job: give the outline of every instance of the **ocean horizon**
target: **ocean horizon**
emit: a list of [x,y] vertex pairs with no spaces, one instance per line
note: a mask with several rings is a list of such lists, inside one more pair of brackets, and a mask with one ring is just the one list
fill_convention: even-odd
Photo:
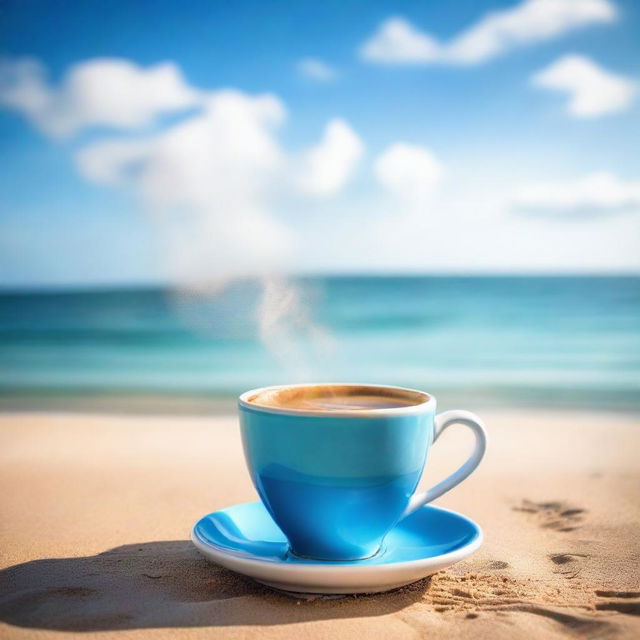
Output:
[[524,406],[640,410],[640,276],[321,276],[298,278],[293,282],[302,294],[303,319],[296,315],[266,334],[259,320],[262,301],[260,285],[252,281],[235,282],[215,296],[203,298],[158,287],[133,287],[72,290],[8,291],[0,292],[0,401],[6,407],[53,406],[60,410],[91,400],[108,407],[136,407],[136,397],[151,408],[178,407],[180,411],[217,404],[228,407],[239,392],[253,387],[294,382],[349,381],[400,385],[427,390],[439,397],[441,407]]

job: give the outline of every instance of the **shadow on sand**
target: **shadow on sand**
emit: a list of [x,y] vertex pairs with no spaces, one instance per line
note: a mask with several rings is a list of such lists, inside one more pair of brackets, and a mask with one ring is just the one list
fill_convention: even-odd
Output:
[[404,608],[421,599],[428,586],[428,579],[388,594],[330,600],[319,599],[296,606],[296,599],[275,592],[204,560],[188,540],[132,544],[115,548],[94,556],[86,557],[36,560],[8,568],[0,572],[0,620],[15,626],[64,631],[94,631],[147,628],[286,624],[323,619],[386,615]]

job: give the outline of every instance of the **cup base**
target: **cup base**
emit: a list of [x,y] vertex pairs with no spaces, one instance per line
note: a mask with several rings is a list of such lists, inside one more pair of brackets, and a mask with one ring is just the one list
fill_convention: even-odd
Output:
[[320,558],[320,557],[302,554],[294,551],[290,544],[288,547],[287,555],[295,558],[323,562],[353,562],[370,559],[382,554],[385,546],[381,544],[374,553],[364,556],[344,558]]

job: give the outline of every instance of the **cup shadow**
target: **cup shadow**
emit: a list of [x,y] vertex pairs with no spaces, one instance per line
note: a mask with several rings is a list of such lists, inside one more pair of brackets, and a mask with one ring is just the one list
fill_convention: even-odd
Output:
[[37,560],[16,565],[0,571],[0,621],[19,627],[65,631],[98,631],[151,628],[289,624],[315,620],[385,615],[402,609],[421,599],[428,587],[428,579],[394,592],[335,600],[319,599],[301,602],[302,606],[296,606],[296,599],[280,594],[205,560],[187,539],[131,544],[114,548],[93,556]]

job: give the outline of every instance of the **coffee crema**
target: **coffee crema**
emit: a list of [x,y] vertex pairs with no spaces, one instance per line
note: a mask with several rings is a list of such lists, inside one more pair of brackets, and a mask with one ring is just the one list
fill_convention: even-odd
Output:
[[246,399],[248,402],[255,405],[274,408],[324,412],[343,412],[401,408],[414,406],[425,403],[430,398],[427,394],[416,391],[386,387],[378,387],[362,385],[306,385],[300,386],[267,388]]

